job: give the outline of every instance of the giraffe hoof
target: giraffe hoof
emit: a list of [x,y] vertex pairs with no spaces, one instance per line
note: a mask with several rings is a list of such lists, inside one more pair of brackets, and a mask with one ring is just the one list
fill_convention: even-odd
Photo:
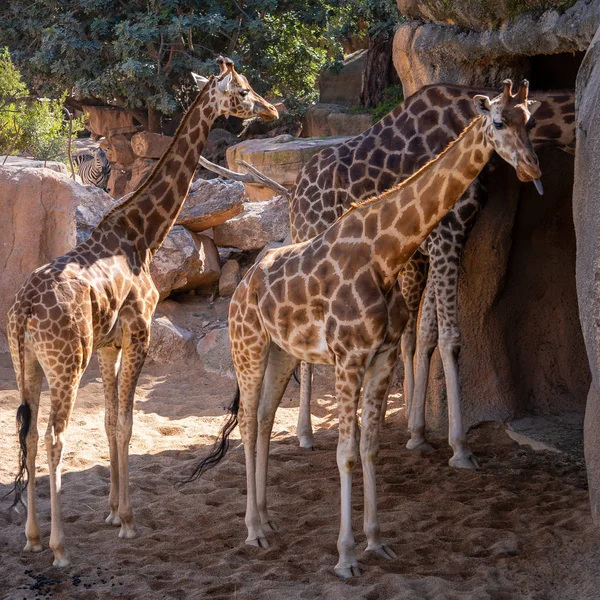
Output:
[[34,553],[41,552],[43,549],[41,543],[42,542],[33,542],[27,541],[27,542],[24,548],[23,547],[23,552],[30,552]]
[[132,539],[136,537],[137,537],[138,533],[135,527],[131,528],[126,528],[122,526],[119,532],[118,537],[122,539]]
[[70,561],[67,555],[66,554],[60,557],[55,557],[55,559],[53,562],[53,566],[56,567],[62,568],[66,567],[70,565]]
[[263,522],[261,525],[264,531],[271,532],[278,532],[278,529],[274,521],[270,520],[269,521]]
[[432,451],[435,449],[431,446],[426,440],[417,441],[413,441],[412,439],[407,442],[406,447],[409,450]]
[[247,539],[245,543],[249,545],[265,549],[269,548],[269,544],[265,536],[259,536],[259,537],[252,539]]
[[466,469],[475,470],[480,468],[479,464],[472,454],[465,457],[460,458],[456,458],[452,457],[449,461],[449,466],[458,469]]
[[353,577],[357,577],[361,575],[361,572],[358,565],[354,565],[347,567],[340,567],[336,566],[334,569],[336,575],[342,579],[349,579]]
[[121,526],[121,521],[118,515],[111,512],[107,518],[106,517],[105,522],[107,525],[116,526]]
[[369,547],[366,548],[365,552],[371,552],[385,559],[390,560],[398,557],[396,554],[390,547],[385,544],[380,544],[379,546]]
[[314,440],[312,436],[301,436],[297,439],[299,439],[299,446],[302,448],[310,450],[315,450],[316,446],[315,448]]

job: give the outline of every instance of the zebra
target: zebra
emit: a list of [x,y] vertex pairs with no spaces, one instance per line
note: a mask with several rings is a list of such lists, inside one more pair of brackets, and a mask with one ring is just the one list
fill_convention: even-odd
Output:
[[111,169],[110,164],[106,156],[106,151],[101,149],[96,149],[89,153],[79,154],[73,158],[73,162],[77,165],[79,175],[84,185],[93,185],[102,189],[107,192],[109,191],[108,186],[108,182]]

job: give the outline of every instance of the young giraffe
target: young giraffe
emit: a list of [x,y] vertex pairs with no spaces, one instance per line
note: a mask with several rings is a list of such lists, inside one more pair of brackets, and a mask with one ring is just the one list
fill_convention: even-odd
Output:
[[[400,182],[441,151],[450,139],[454,139],[477,114],[471,99],[478,93],[489,93],[490,90],[451,85],[431,85],[423,88],[407,99],[382,120],[360,135],[337,147],[324,150],[313,157],[299,174],[290,205],[292,242],[306,241],[321,232],[355,202],[361,201]],[[460,335],[457,318],[458,276],[459,260],[466,240],[480,208],[481,187],[476,180],[406,265],[402,275],[402,290],[410,315],[401,343],[404,366],[404,394],[408,414],[414,394],[413,363],[416,347],[417,317],[429,270],[430,282],[421,313],[417,378],[420,383],[415,393],[418,416],[409,448],[429,448],[422,435],[429,358],[437,343],[439,326],[440,350],[447,375],[448,404],[455,421],[449,425],[459,437],[451,442],[454,452],[449,464],[454,467],[473,468],[476,462],[466,443],[461,414],[456,361],[460,347]],[[534,98],[542,103],[536,114],[537,124],[529,134],[534,147],[553,145],[573,154],[575,145],[574,95],[571,90],[535,93]],[[312,367],[303,362],[302,371],[300,409],[297,433],[301,447],[314,447],[310,415]]]
[[202,90],[185,115],[170,145],[144,184],[135,192],[109,211],[87,239],[71,251],[36,270],[21,288],[9,313],[8,332],[11,353],[21,396],[17,417],[20,427],[21,463],[16,482],[17,502],[22,494],[24,474],[28,474],[26,539],[25,551],[41,552],[42,548],[36,513],[35,480],[35,461],[38,441],[37,422],[41,382],[44,373],[48,380],[51,398],[50,416],[45,437],[49,465],[51,500],[51,523],[50,546],[55,554],[54,566],[69,565],[60,507],[61,465],[65,433],[80,381],[93,351],[98,350],[106,403],[105,423],[110,453],[110,513],[105,522],[121,527],[119,537],[130,538],[136,534],[128,488],[128,447],[132,430],[132,416],[135,387],[148,350],[151,320],[158,300],[158,293],[149,272],[150,262],[179,214],[212,123],[219,115],[230,114],[244,118],[259,116],[268,120],[278,117],[276,109],[253,91],[244,76],[236,73],[231,60],[219,58],[220,75],[209,79],[193,75]]
[[[221,445],[195,469],[197,474],[223,457],[228,437],[238,418],[246,458],[248,544],[268,547],[265,532],[275,530],[267,509],[266,494],[268,450],[275,413],[293,371],[300,360],[335,365],[339,422],[337,460],[341,482],[341,526],[338,541],[339,560],[334,570],[343,579],[359,574],[351,521],[351,476],[358,459],[358,438],[364,477],[365,503],[364,527],[369,550],[387,559],[396,556],[382,541],[376,507],[375,460],[377,455],[381,404],[387,390],[398,353],[398,343],[408,316],[398,281],[400,269],[477,176],[495,150],[516,169],[520,180],[529,181],[541,177],[538,161],[527,134],[530,115],[540,103],[527,101],[527,86],[513,97],[506,86],[503,94],[491,101],[481,94],[473,98],[480,116],[472,121],[459,138],[431,162],[401,184],[378,197],[355,206],[321,234],[308,241],[270,251],[246,275],[232,297],[229,316],[230,341],[239,388],[232,415],[221,432]],[[362,386],[364,393],[360,436],[357,421],[357,407]]]

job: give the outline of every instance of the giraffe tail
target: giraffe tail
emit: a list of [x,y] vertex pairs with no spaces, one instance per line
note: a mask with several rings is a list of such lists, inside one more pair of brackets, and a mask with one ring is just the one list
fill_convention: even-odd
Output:
[[238,423],[238,414],[240,403],[240,390],[238,385],[237,387],[234,399],[229,409],[230,414],[223,424],[210,454],[203,459],[197,464],[189,477],[179,483],[185,484],[197,479],[206,471],[217,465],[224,457],[229,447],[229,437]]
[[15,327],[14,336],[16,343],[20,374],[19,381],[19,391],[21,399],[21,403],[17,410],[16,419],[17,432],[20,449],[18,463],[18,468],[13,487],[7,495],[14,492],[14,498],[11,508],[15,507],[19,503],[24,505],[22,496],[27,486],[29,475],[27,464],[27,438],[31,424],[31,409],[27,401],[25,390],[25,329],[27,319],[17,318]]

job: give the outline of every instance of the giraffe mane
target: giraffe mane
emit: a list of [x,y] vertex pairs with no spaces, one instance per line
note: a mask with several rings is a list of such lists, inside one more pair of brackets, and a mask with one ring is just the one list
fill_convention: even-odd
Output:
[[396,193],[406,186],[410,185],[414,179],[421,176],[426,171],[432,168],[432,164],[435,163],[451,150],[453,146],[457,144],[479,121],[483,119],[483,115],[477,115],[465,128],[456,139],[450,141],[443,151],[424,165],[408,178],[391,188],[378,195],[375,195],[362,201],[352,203],[349,209],[342,214],[336,221],[336,222],[342,219],[352,212],[356,210],[384,200],[389,196]]
[[163,165],[169,152],[176,142],[183,127],[187,122],[193,110],[207,94],[211,82],[216,79],[220,80],[222,78],[211,75],[207,83],[202,89],[183,117],[168,147],[155,165],[146,179],[134,192],[127,196],[105,213],[102,219],[96,227],[96,229],[105,223],[112,217],[133,203],[148,187],[152,181],[154,175]]

